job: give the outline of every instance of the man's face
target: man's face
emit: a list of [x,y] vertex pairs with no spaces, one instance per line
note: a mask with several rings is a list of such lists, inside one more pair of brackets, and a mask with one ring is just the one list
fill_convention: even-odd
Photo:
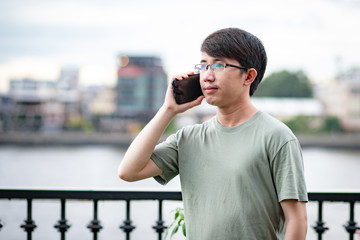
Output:
[[[242,74],[241,70],[237,68],[231,67],[227,67],[222,71],[213,71],[209,68],[205,71],[200,73],[200,83],[202,87],[202,90],[206,100],[209,104],[214,105],[220,108],[224,108],[239,104],[241,103],[241,98],[243,98],[246,94],[249,95],[249,88],[244,86],[244,82],[246,77],[246,73]],[[203,51],[200,64],[204,64],[223,63],[227,64],[240,65],[236,60],[227,58],[219,57],[219,58],[210,56],[205,52]]]

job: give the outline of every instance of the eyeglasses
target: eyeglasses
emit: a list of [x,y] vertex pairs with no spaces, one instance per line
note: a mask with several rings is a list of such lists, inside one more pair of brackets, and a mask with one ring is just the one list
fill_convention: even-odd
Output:
[[194,70],[195,68],[195,73],[202,73],[206,71],[210,66],[211,71],[216,72],[220,72],[224,71],[226,67],[234,67],[239,69],[248,70],[248,68],[236,65],[228,64],[220,62],[221,63],[217,62],[219,63],[207,64],[196,64]]

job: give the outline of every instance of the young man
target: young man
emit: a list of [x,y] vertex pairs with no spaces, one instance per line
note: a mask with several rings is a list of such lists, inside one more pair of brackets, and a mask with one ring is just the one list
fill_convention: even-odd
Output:
[[[284,239],[288,240],[305,239],[307,228],[306,202],[308,201],[303,172],[303,163],[299,142],[289,129],[279,121],[258,110],[251,104],[250,99],[264,75],[267,59],[264,47],[258,38],[243,30],[234,28],[218,30],[206,38],[201,47],[202,56],[200,64],[195,66],[195,71],[200,73],[200,81],[205,99],[208,103],[217,107],[217,115],[209,121],[184,128],[172,135],[164,142],[157,145],[158,140],[169,123],[176,115],[200,104],[203,96],[192,102],[179,105],[175,103],[171,85],[168,87],[164,103],[155,116],[139,134],[128,149],[120,165],[118,174],[121,179],[128,181],[135,181],[154,176],[160,184],[165,184],[179,173],[186,217],[187,240],[215,240],[222,239],[261,240]],[[189,74],[176,75],[177,79],[187,78]]]

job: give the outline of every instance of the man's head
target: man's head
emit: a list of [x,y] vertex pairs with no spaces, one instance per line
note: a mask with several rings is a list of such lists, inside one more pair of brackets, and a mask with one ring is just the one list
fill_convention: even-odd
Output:
[[267,63],[267,58],[264,46],[258,38],[250,33],[240,29],[236,28],[225,28],[217,31],[209,35],[203,42],[201,47],[201,51],[204,52],[213,57],[224,57],[236,60],[244,67],[249,68],[253,68],[257,71],[257,75],[250,88],[250,96],[252,96],[261,80],[263,78]]

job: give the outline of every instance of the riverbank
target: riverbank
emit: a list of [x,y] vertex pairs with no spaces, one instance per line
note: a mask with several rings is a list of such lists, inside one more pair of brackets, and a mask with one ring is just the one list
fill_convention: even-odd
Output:
[[[49,146],[60,145],[70,146],[87,145],[109,145],[127,148],[133,139],[134,139],[135,135],[115,133],[94,133],[64,132],[47,134],[33,133],[21,133],[17,132],[15,133],[0,133],[0,145],[22,145],[26,146],[37,145]],[[360,149],[360,134],[340,134],[334,135],[328,134],[330,135],[299,135],[297,136],[303,148],[314,147],[330,148],[353,149]],[[165,140],[166,136],[163,137]]]
[[18,132],[14,133],[0,133],[0,145],[45,145],[43,146],[50,145],[50,146],[57,145],[73,146],[84,145],[112,145],[122,147],[128,147],[132,140],[134,139],[135,135],[114,133],[93,133],[71,132],[63,132],[47,134],[35,133],[21,133]]

